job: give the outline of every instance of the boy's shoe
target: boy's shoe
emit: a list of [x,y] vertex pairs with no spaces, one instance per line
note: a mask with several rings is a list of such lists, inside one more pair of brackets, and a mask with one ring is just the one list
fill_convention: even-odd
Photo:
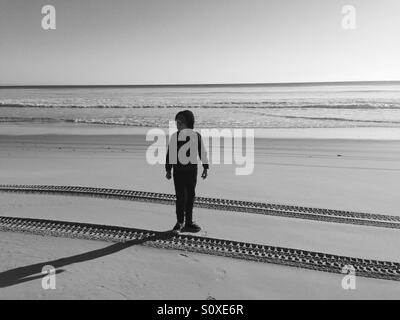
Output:
[[176,232],[180,232],[183,228],[184,227],[183,223],[181,223],[177,222],[174,227],[172,231]]
[[194,232],[195,233],[200,231],[201,229],[201,227],[197,224],[194,222],[190,222],[185,224],[184,231],[190,232]]

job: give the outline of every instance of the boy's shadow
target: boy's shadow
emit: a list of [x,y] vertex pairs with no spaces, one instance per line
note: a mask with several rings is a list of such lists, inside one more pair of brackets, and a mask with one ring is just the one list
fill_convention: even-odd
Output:
[[34,264],[5,271],[0,273],[0,288],[3,288],[26,282],[42,278],[48,274],[42,274],[42,268],[47,265],[53,266],[56,270],[56,275],[65,271],[56,269],[58,268],[73,264],[95,259],[115,253],[129,247],[150,241],[154,241],[160,239],[169,239],[175,235],[172,231],[166,231],[164,232],[158,232],[153,236],[138,240],[131,240],[126,242],[113,244],[104,248],[68,257],[61,258],[56,260],[48,261]]

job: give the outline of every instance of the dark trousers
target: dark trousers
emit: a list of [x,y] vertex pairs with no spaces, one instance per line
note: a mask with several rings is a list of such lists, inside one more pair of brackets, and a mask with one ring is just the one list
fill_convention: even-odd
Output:
[[174,170],[173,174],[174,182],[176,197],[176,214],[178,223],[183,223],[186,218],[186,223],[191,223],[192,221],[193,206],[195,197],[195,189],[197,181],[197,166],[195,167],[186,168],[182,169]]

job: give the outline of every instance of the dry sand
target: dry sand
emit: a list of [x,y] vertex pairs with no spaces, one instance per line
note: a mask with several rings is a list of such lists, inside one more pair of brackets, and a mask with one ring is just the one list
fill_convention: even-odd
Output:
[[[0,289],[0,298],[41,298],[193,298],[206,299],[209,295],[218,299],[233,298],[398,298],[399,284],[395,282],[359,278],[356,291],[345,291],[340,287],[341,276],[285,267],[239,261],[217,257],[145,248],[135,246],[86,261],[66,265],[58,280],[59,289],[49,292],[41,289],[39,280],[27,281]],[[234,165],[212,165],[207,181],[198,181],[197,195],[380,213],[399,215],[400,201],[398,194],[400,183],[400,140],[389,141],[325,139],[256,139],[255,171],[253,175],[239,177],[234,174]],[[44,184],[97,186],[173,193],[172,182],[165,180],[163,166],[148,166],[144,156],[147,143],[142,135],[108,134],[104,131],[91,135],[57,134],[25,135],[0,135],[0,175],[2,184]],[[203,227],[208,236],[297,248],[367,258],[400,261],[400,254],[397,250],[399,231],[395,230],[245,214],[196,209],[195,218]],[[46,218],[117,225],[156,230],[169,230],[174,222],[174,208],[170,206],[122,201],[53,196],[0,194],[1,215]],[[0,270],[4,272],[11,269],[70,256],[110,246],[106,243],[5,233],[1,233]]]
[[[1,248],[0,299],[205,299],[309,299],[355,299],[359,298],[374,299],[394,299],[400,296],[400,288],[398,282],[360,278],[356,280],[357,290],[342,290],[341,285],[342,275],[325,273],[268,264],[257,263],[170,250],[161,250],[137,246],[125,247],[120,244],[112,244],[92,241],[45,237],[12,233],[0,233]],[[41,267],[48,264],[59,265],[55,290],[42,290],[40,275]]]

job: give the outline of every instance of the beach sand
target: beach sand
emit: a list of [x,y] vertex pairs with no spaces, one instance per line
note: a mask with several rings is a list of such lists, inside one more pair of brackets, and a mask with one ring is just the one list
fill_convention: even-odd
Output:
[[[361,278],[356,279],[356,290],[343,290],[341,286],[342,275],[253,262],[247,262],[239,260],[170,250],[164,250],[134,246],[121,249],[121,245],[95,241],[55,238],[13,233],[0,233],[1,248],[0,277],[0,299],[181,299],[218,299],[360,299],[397,299],[400,294],[398,282]],[[57,264],[56,290],[43,290],[40,269],[36,264],[40,266]]]
[[[101,257],[65,266],[65,271],[58,276],[61,290],[47,291],[41,289],[39,280],[24,282],[0,289],[0,298],[168,298],[174,299],[193,298],[205,299],[209,296],[219,299],[312,298],[397,298],[400,288],[397,282],[358,278],[357,290],[351,291],[341,289],[342,276],[319,272],[174,251],[159,250],[135,246]],[[249,176],[235,176],[235,165],[212,165],[207,180],[198,180],[197,196],[205,196],[367,212],[381,214],[399,215],[400,200],[398,193],[400,182],[400,140],[315,139],[314,138],[258,138],[255,142],[255,172]],[[173,193],[173,183],[165,179],[163,165],[150,166],[145,160],[145,151],[149,143],[142,134],[128,134],[97,129],[96,134],[83,133],[79,134],[40,131],[33,135],[0,132],[0,175],[2,184],[32,184],[77,185]],[[367,258],[400,261],[398,230],[330,223],[202,209],[195,209],[195,218],[208,236]],[[172,228],[175,219],[173,206],[124,201],[38,195],[0,194],[1,216],[32,217],[115,225],[163,231]],[[0,232],[1,252],[0,272],[87,252],[112,245],[108,243],[34,236]]]

